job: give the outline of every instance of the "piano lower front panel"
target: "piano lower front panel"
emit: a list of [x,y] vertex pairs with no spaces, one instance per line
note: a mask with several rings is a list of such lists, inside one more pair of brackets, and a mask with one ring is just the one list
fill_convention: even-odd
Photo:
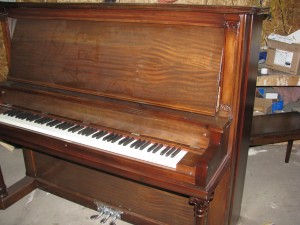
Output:
[[[27,174],[36,173],[36,178],[38,182],[38,188],[65,198],[78,203],[95,209],[97,207],[93,203],[94,199],[122,210],[126,213],[122,214],[122,219],[134,224],[156,224],[185,225],[194,224],[194,209],[189,203],[189,196],[183,196],[167,191],[159,189],[106,173],[66,161],[52,156],[28,150],[24,150],[25,156],[25,161],[27,168]],[[31,155],[31,157],[26,157],[26,155]],[[35,167],[35,172],[32,171]]]

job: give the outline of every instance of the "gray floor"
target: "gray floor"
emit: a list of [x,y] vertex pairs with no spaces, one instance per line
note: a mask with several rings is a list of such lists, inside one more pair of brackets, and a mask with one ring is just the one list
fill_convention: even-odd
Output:
[[[282,144],[261,146],[260,147],[250,148],[242,207],[241,218],[238,225],[296,225],[300,224],[300,178],[299,174],[300,170],[300,144],[298,141],[294,146],[289,164],[284,163],[284,158],[286,145]],[[96,212],[86,208],[55,196],[40,190],[36,190],[28,195],[18,202],[4,211],[0,211],[0,225],[90,225],[99,224],[99,221],[92,221],[88,218]],[[24,173],[24,168],[22,156],[18,150],[10,151],[0,147],[0,162],[5,178],[6,184],[9,185],[22,177]],[[128,223],[117,221],[116,225],[123,225]]]

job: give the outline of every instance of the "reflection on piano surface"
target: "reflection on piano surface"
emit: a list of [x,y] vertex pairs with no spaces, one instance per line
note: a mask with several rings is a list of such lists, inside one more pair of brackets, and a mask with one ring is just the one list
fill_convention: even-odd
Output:
[[184,224],[211,225],[234,224],[239,215],[249,132],[251,113],[256,71],[254,64],[259,47],[259,36],[265,9],[239,7],[103,4],[61,4],[1,3],[0,17],[3,30],[9,65],[8,80],[0,84],[0,140],[22,146],[26,168],[26,177],[7,189],[0,170],[0,208],[5,209],[37,187],[88,207],[97,209],[108,217],[125,220],[134,224],[161,224],[180,225]]

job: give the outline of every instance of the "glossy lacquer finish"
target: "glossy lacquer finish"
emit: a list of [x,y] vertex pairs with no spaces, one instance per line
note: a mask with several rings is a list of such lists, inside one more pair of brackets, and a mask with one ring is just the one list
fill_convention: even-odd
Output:
[[5,209],[35,188],[39,188],[96,210],[95,199],[115,209],[123,211],[122,219],[135,224],[161,224],[180,225],[184,224],[211,225],[235,224],[239,214],[243,185],[252,108],[261,23],[265,16],[265,8],[169,5],[85,4],[59,4],[1,3],[1,19],[9,65],[9,78],[0,85],[1,93],[0,114],[15,109],[92,128],[96,130],[104,130],[121,135],[183,149],[187,152],[174,168],[147,162],[52,136],[0,122],[0,139],[22,146],[26,168],[26,177],[7,189],[1,173],[0,182],[1,209]]

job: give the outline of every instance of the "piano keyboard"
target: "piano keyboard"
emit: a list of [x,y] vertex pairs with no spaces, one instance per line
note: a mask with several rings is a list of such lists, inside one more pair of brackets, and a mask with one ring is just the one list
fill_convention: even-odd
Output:
[[105,130],[101,130],[81,124],[74,123],[52,118],[48,116],[44,116],[16,109],[10,109],[0,114],[0,123],[14,126],[43,134],[92,147],[97,149],[106,151],[131,158],[172,168],[176,168],[177,163],[182,159],[187,152],[177,147],[165,145],[161,143],[156,143],[143,139],[123,135]]

